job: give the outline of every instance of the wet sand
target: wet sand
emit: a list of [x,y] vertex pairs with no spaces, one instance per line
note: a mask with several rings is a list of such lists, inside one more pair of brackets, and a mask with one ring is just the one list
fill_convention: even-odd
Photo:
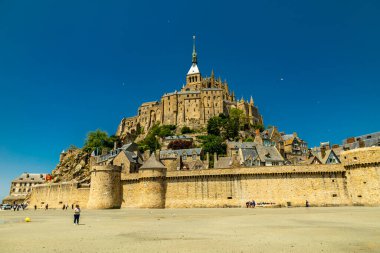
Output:
[[[0,252],[8,252],[115,252],[225,252],[369,252],[380,252],[380,208],[358,207],[335,207],[333,208],[287,208],[273,209],[267,208],[245,209],[187,209],[145,210],[133,209],[109,210],[83,210],[79,226],[73,225],[72,218],[73,214],[72,210],[63,210],[0,211]],[[25,217],[30,217],[32,221],[28,223],[23,221]]]

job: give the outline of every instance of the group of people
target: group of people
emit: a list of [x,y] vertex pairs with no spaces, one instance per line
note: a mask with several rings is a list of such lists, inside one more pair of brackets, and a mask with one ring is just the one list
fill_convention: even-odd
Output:
[[250,201],[246,202],[246,207],[249,208],[255,208],[256,204],[255,200]]
[[14,203],[12,207],[13,210],[15,211],[19,211],[20,209],[24,210],[25,208],[26,210],[27,204],[21,203],[23,204],[18,204]]
[[[71,207],[74,211],[74,223],[75,225],[79,225],[79,221],[81,209],[80,209],[79,205],[75,205],[75,209],[74,206],[74,204],[72,204]],[[62,210],[67,210],[69,206],[68,204],[64,204],[62,208]],[[49,209],[49,205],[47,203],[45,206],[45,210],[48,210]],[[34,205],[34,209],[37,210],[37,205]]]
[[[69,206],[68,204],[64,204],[62,208],[62,210],[67,210]],[[74,204],[72,204],[71,207],[71,209],[74,209]]]

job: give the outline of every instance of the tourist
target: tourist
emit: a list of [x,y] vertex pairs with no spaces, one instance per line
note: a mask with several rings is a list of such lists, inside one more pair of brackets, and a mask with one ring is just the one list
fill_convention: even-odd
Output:
[[255,200],[252,200],[252,207],[255,208],[256,204]]
[[66,210],[67,210],[69,205],[67,203],[65,209]]
[[306,202],[306,207],[309,207],[309,203],[307,199]]
[[65,210],[65,204],[63,204],[62,210]]
[[71,208],[74,209],[74,204],[73,205],[72,203]]
[[76,208],[74,210],[74,223],[75,225],[79,225],[80,211],[81,211],[79,205],[76,205]]
[[45,205],[45,210],[48,210],[48,204]]
[[37,210],[37,205],[35,203],[34,208],[34,210]]

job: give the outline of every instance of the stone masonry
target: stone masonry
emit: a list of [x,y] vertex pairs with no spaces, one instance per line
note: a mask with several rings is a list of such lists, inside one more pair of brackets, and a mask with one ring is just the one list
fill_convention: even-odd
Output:
[[371,147],[342,152],[341,156],[342,164],[322,165],[317,164],[307,165],[261,167],[245,168],[209,169],[190,171],[167,171],[165,166],[153,156],[143,165],[138,173],[132,173],[120,179],[120,167],[111,165],[94,167],[92,171],[97,171],[96,180],[92,178],[90,190],[81,188],[76,184],[48,184],[35,186],[31,198],[31,205],[40,205],[48,203],[50,207],[60,207],[62,203],[80,203],[85,208],[88,200],[88,207],[97,209],[125,207],[132,208],[181,208],[204,207],[244,207],[246,201],[253,199],[257,202],[272,203],[268,206],[304,206],[307,199],[311,206],[329,206],[352,205],[380,206],[380,147]]

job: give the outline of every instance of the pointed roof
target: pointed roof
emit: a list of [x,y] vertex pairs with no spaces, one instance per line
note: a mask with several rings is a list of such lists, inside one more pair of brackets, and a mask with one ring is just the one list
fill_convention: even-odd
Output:
[[310,157],[306,162],[306,164],[322,164],[321,160],[316,156],[315,157],[314,155]]
[[187,75],[194,74],[199,74],[200,72],[196,63],[193,63],[187,74]]
[[141,169],[164,169],[166,168],[161,162],[157,161],[154,152],[150,157],[140,168]]
[[340,163],[340,160],[339,159],[333,150],[327,150],[325,155],[322,160],[321,160],[323,164],[330,164],[329,158],[332,157],[334,157],[336,162],[333,163]]
[[253,106],[254,102],[252,96],[250,98],[250,104],[252,104]]
[[192,65],[187,74],[187,75],[194,74],[199,74],[200,72],[197,65],[197,56],[195,44],[195,36],[193,36],[193,44],[192,61]]

